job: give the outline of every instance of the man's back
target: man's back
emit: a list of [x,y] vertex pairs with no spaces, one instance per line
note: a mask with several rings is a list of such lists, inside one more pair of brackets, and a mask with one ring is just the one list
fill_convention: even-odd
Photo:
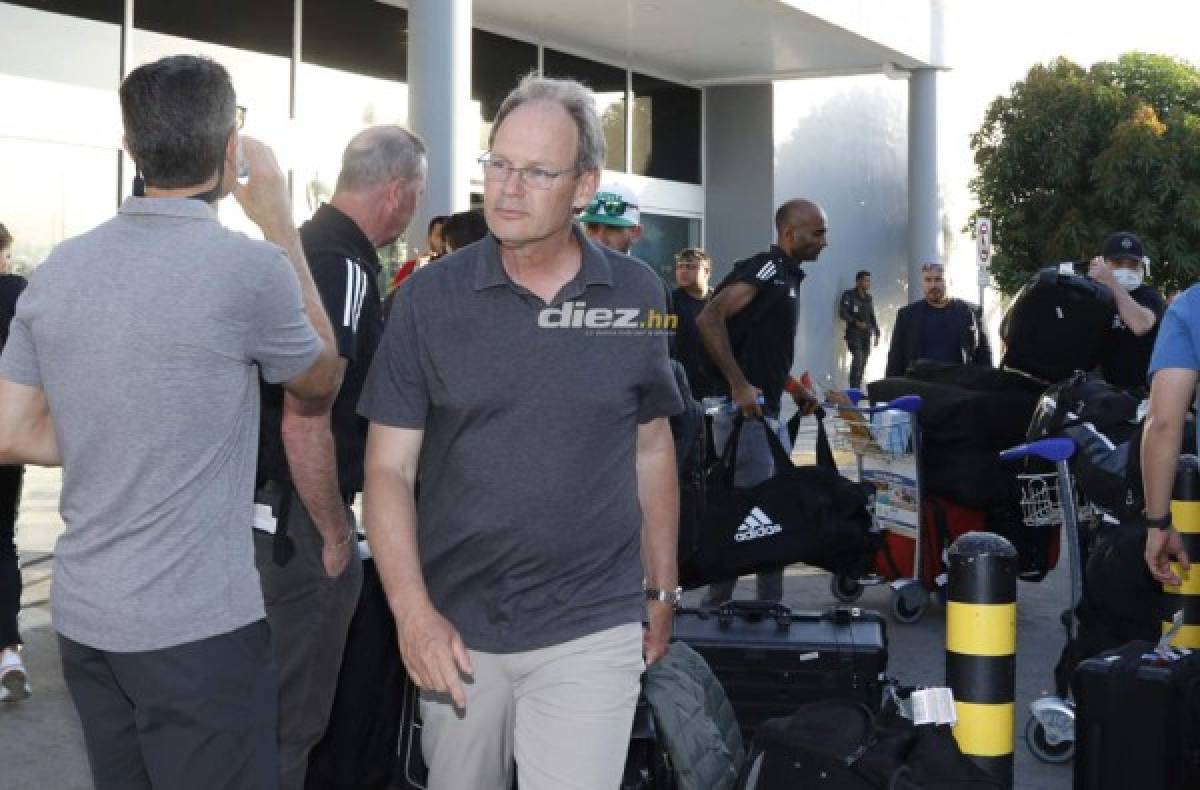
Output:
[[58,542],[54,600],[56,628],[66,637],[106,651],[150,650],[226,632],[264,617],[249,532],[258,415],[257,360],[268,378],[281,381],[303,372],[318,354],[321,345],[305,320],[296,283],[281,250],[220,228],[210,207],[196,200],[129,200],[116,218],[60,246],[36,272],[20,304],[2,371],[7,378],[44,388],[53,414],[64,468],[61,510],[68,529]]

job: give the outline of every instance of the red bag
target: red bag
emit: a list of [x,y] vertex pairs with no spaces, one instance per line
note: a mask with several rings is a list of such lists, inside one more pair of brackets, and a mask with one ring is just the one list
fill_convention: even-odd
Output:
[[[944,552],[957,537],[968,532],[986,530],[986,515],[984,511],[963,507],[941,497],[927,494],[923,500],[920,536],[922,543],[922,570],[920,581],[927,590],[934,591],[940,588],[937,577],[945,571]],[[876,554],[875,565],[877,573],[888,579],[913,578],[914,540],[890,531],[884,531],[885,546]]]

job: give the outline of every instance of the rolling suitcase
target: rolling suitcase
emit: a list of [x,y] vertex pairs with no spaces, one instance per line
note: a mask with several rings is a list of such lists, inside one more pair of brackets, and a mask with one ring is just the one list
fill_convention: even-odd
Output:
[[1076,703],[1076,752],[1074,770],[1074,790],[1194,790],[1200,787],[1200,652],[1191,652],[1167,661],[1152,653],[1153,643],[1137,641],[1080,662],[1071,682]]
[[865,703],[871,710],[879,710],[887,662],[886,624],[877,612],[839,606],[822,613],[794,612],[781,604],[762,601],[731,601],[715,609],[680,609],[675,616],[674,638],[684,642],[703,656],[724,688],[747,741],[751,739],[757,726],[768,718],[789,715],[806,702],[827,699],[848,699]]

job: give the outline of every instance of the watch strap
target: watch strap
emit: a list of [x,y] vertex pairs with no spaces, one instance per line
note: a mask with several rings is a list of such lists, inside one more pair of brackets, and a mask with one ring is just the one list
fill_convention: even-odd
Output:
[[1172,517],[1170,511],[1166,515],[1157,518],[1153,518],[1149,516],[1145,516],[1145,525],[1149,528],[1164,530],[1172,526]]

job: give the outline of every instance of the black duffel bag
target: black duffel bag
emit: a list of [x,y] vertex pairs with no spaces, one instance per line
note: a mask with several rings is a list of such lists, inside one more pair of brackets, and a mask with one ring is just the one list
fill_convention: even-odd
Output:
[[807,703],[790,716],[768,720],[756,732],[741,783],[742,790],[792,790],[811,787],[827,790],[997,790],[1003,785],[986,774],[961,752],[948,725],[916,725],[898,716],[887,716],[878,720],[866,706],[840,699]]
[[[918,363],[910,368],[910,375],[877,380],[868,384],[868,395],[872,402],[887,402],[905,395],[918,395],[923,399],[918,418],[922,433],[922,446],[925,451],[940,449],[951,451],[968,450],[999,452],[1022,442],[1043,386],[1039,384],[1031,388],[1026,378],[1017,373],[967,366],[955,366],[962,374],[939,376],[939,380],[922,380],[912,376],[945,372],[929,366],[933,363]],[[965,386],[954,379],[967,380],[977,371],[984,374],[980,380],[996,385],[1008,384],[1008,388],[976,389]]]
[[[798,561],[834,572],[861,572],[875,552],[867,503],[872,486],[851,481],[826,466],[794,466],[777,435],[761,418],[752,422],[748,429],[765,431],[776,468],[776,475],[754,486],[740,489],[734,483],[738,442],[746,422],[738,416],[721,458],[710,467],[706,479],[706,509],[699,530],[680,532],[679,572],[681,585],[689,589],[751,573],[775,570]],[[824,439],[824,429],[818,429],[818,443]]]

